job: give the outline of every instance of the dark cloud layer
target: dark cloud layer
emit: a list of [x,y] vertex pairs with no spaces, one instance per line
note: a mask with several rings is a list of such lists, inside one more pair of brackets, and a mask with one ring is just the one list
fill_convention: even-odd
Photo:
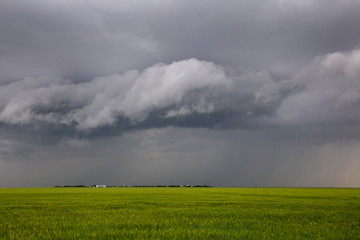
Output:
[[360,4],[357,0],[329,1],[324,0],[304,1],[293,0],[289,1],[276,0],[258,1],[207,1],[205,5],[202,1],[175,0],[167,1],[104,1],[47,1],[39,0],[33,1],[23,0],[21,1],[1,1],[0,6],[0,39],[1,53],[0,76],[1,82],[21,79],[29,76],[52,75],[62,75],[78,81],[85,81],[100,75],[105,75],[123,72],[129,69],[142,69],[158,62],[169,62],[192,58],[202,59],[215,62],[222,65],[243,66],[259,70],[264,69],[277,76],[292,74],[317,55],[340,51],[349,51],[359,44],[360,36],[358,28]]
[[297,132],[245,130],[228,131],[218,130],[163,128],[161,129],[150,129],[142,131],[128,132],[121,136],[94,140],[66,138],[56,144],[45,145],[30,141],[21,142],[13,141],[1,142],[2,146],[7,149],[6,153],[0,149],[0,156],[4,158],[5,153],[9,161],[0,161],[0,183],[2,187],[11,186],[23,187],[28,186],[52,186],[58,184],[92,184],[99,183],[124,185],[159,184],[210,184],[216,186],[242,186],[246,187],[267,186],[320,186],[358,187],[359,177],[359,142],[350,141],[342,142],[331,142],[316,144],[308,141],[300,141],[296,140]]
[[101,182],[120,185],[149,184],[209,184],[219,186],[359,186],[360,105],[360,32],[357,27],[360,20],[360,2],[355,0],[331,1],[322,0],[210,1],[167,0],[153,1],[65,1],[0,1],[0,187],[13,186],[49,186],[59,184],[89,184]]

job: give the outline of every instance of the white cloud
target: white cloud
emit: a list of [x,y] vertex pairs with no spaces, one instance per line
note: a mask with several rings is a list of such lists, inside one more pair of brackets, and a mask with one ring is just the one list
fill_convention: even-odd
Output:
[[350,122],[359,124],[360,120],[360,108],[359,104],[360,84],[360,50],[356,49],[350,52],[339,52],[325,55],[325,56],[318,57],[303,70],[292,79],[304,87],[305,90],[291,96],[283,102],[278,111],[281,119],[287,123],[317,123],[321,124],[342,123]]
[[[288,80],[274,81],[266,71],[243,70],[228,72],[221,66],[210,62],[191,59],[174,62],[170,64],[158,63],[142,71],[131,70],[121,74],[99,77],[90,82],[75,83],[68,79],[53,77],[27,78],[21,81],[0,86],[0,121],[7,124],[22,125],[45,123],[70,125],[85,131],[105,126],[112,126],[120,119],[127,119],[131,124],[136,125],[147,120],[150,113],[157,111],[156,118],[182,118],[195,114],[231,113],[227,120],[235,121],[255,121],[266,118],[266,123],[285,124],[327,123],[360,123],[360,50],[356,49],[351,52],[340,52],[319,56],[300,72]],[[219,123],[225,119],[218,119]]]
[[281,99],[282,91],[286,90],[288,84],[286,81],[278,83],[273,81],[265,71],[257,72],[249,71],[236,76],[226,73],[223,67],[210,62],[193,59],[189,59],[168,64],[158,63],[142,71],[132,70],[124,73],[101,77],[85,83],[74,83],[70,80],[57,77],[28,78],[11,84],[0,86],[0,120],[6,124],[19,125],[36,124],[40,123],[74,125],[81,130],[89,130],[100,127],[115,124],[119,118],[128,119],[133,125],[146,120],[151,111],[165,109],[160,117],[165,118],[184,117],[195,113],[200,114],[210,114],[219,111],[226,111],[235,112],[249,116],[258,109],[265,112],[267,108],[272,109]]
[[[120,75],[114,75],[97,78],[90,82],[74,84],[69,80],[55,77],[30,78],[0,87],[0,121],[10,124],[33,124],[39,122],[62,124],[74,124],[80,129],[89,129],[113,124],[119,116],[130,119],[134,123],[145,120],[149,113],[153,110],[179,104],[189,92],[206,88],[228,89],[231,84],[231,79],[227,77],[223,68],[212,63],[195,59],[190,59],[173,63],[168,65],[160,63],[148,68],[141,72],[135,71],[128,71]],[[199,103],[192,106],[195,112],[204,112],[203,99],[199,99]],[[206,105],[207,111],[212,109]]]

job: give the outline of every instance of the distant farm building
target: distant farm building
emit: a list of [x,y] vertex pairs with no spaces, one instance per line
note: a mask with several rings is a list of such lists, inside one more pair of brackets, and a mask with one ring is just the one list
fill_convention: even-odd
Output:
[[106,185],[96,185],[97,188],[106,188]]

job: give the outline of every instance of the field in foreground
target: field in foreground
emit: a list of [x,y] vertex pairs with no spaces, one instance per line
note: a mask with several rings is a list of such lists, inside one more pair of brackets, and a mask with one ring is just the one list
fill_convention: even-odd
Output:
[[102,188],[32,188],[28,189],[0,189],[0,239],[6,239],[360,239],[360,189],[281,188]]

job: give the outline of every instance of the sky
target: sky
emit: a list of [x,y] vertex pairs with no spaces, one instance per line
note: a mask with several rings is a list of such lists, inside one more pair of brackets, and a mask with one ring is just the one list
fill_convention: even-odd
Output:
[[100,184],[129,186],[138,185],[202,184],[229,187],[360,187],[360,0],[237,0],[209,1],[191,0],[105,1],[93,0],[18,0],[14,1],[0,1],[0,187],[50,187],[56,185]]

